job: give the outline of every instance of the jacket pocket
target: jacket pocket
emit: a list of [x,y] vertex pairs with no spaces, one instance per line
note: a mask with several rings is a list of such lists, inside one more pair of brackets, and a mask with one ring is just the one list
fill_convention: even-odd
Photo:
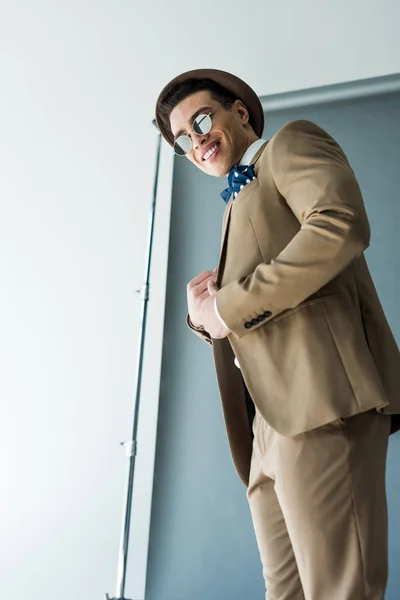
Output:
[[352,388],[354,395],[361,410],[368,410],[372,408],[381,407],[387,404],[387,397],[379,374],[369,347],[362,321],[352,302],[347,296],[341,295],[335,303],[323,303],[322,308],[332,337]]
[[266,325],[269,325],[271,323],[277,323],[283,319],[287,318],[307,307],[325,303],[331,301],[335,300],[341,297],[341,293],[335,293],[327,295],[321,296],[318,292],[311,296],[301,303],[294,308],[285,310],[274,318],[269,320]]
[[387,401],[359,319],[350,298],[338,293],[309,299],[295,308],[285,312],[248,335],[232,341],[249,391],[265,420],[280,434],[290,436],[322,426],[339,418],[343,418],[386,405]]

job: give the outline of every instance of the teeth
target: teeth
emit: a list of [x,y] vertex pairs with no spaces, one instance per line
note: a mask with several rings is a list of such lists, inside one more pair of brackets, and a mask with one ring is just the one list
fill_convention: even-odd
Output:
[[204,155],[203,160],[207,160],[216,150],[218,146],[216,144]]

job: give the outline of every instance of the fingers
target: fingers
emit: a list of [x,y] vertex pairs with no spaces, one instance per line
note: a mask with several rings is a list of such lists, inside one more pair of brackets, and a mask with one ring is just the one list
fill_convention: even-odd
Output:
[[195,296],[197,300],[202,301],[208,298],[209,298],[210,295],[213,296],[219,291],[219,288],[213,281],[209,280],[207,286],[201,291],[198,290],[198,285],[195,292]]
[[213,296],[217,293],[219,289],[217,285],[214,280],[209,280],[207,286],[209,294]]
[[214,272],[209,270],[203,272],[198,275],[188,283],[187,287],[190,289],[202,284],[203,283],[211,277],[214,276]]
[[210,297],[210,292],[209,294],[208,288],[204,288],[206,289],[201,293],[196,296],[197,300],[202,302],[204,300]]
[[198,275],[193,279],[192,279],[190,283],[194,284],[192,285],[194,286],[199,284],[213,275],[213,271],[207,270]]
[[202,294],[207,289],[208,281],[216,281],[216,274],[212,271],[205,271],[187,284],[187,290],[190,295],[194,296],[198,296]]

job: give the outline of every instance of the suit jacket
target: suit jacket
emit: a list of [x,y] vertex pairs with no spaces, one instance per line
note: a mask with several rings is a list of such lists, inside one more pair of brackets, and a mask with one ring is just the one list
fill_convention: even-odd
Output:
[[[373,409],[392,415],[400,414],[400,359],[399,350],[385,317],[363,254],[370,242],[370,229],[360,189],[345,154],[333,138],[315,124],[305,121],[294,121],[284,126],[255,156],[256,179],[245,186],[234,200],[230,199],[224,214],[218,281],[220,288],[216,297],[218,311],[232,333],[224,340],[212,340],[206,331],[196,333],[212,346],[232,456],[241,478],[247,485],[252,447],[244,399],[242,376],[256,406],[269,425],[281,435],[292,436],[321,426],[338,418],[344,418]],[[399,423],[393,418],[392,430],[399,428]],[[233,364],[236,355],[241,371]]]

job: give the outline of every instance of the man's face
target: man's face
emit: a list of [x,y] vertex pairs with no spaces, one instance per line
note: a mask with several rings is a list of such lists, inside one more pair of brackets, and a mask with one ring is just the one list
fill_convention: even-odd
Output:
[[[170,126],[175,139],[180,135],[187,134],[191,137],[193,146],[190,152],[186,155],[190,161],[207,174],[215,176],[225,176],[234,165],[238,163],[249,145],[257,138],[248,122],[248,111],[241,101],[236,100],[230,110],[226,110],[218,101],[214,100],[208,91],[200,91],[189,96],[179,103],[172,111],[170,117]],[[192,129],[193,119],[200,114],[211,114],[212,128],[208,134],[198,135]]]

